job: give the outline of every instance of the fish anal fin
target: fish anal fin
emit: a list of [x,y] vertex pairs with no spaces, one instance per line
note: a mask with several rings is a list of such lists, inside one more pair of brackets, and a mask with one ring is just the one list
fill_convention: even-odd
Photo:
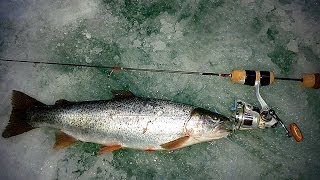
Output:
[[61,131],[60,131],[56,133],[56,141],[53,147],[53,149],[58,150],[60,150],[69,146],[73,144],[78,140],[73,137]]
[[109,153],[110,152],[121,149],[122,147],[121,145],[115,144],[113,145],[106,145],[101,147],[97,152],[99,154]]
[[135,96],[131,91],[117,90],[113,90],[112,92],[114,100],[115,99],[122,99],[126,98],[135,97]]
[[55,105],[59,106],[64,105],[71,104],[71,102],[67,100],[63,99],[59,99],[61,100],[57,100],[55,103]]
[[172,150],[177,149],[183,146],[184,142],[185,144],[186,142],[190,137],[191,136],[184,136],[182,137],[177,139],[160,145],[161,147],[167,150]]

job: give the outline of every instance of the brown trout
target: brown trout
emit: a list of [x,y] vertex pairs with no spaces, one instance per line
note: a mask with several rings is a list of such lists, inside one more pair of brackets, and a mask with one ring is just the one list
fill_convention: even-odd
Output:
[[101,144],[102,146],[98,153],[104,153],[123,148],[130,148],[150,151],[157,150],[173,150],[195,144],[225,137],[229,134],[229,130],[225,130],[224,123],[229,120],[227,117],[201,108],[197,108],[188,105],[162,100],[142,98],[136,97],[130,93],[125,93],[117,94],[113,99],[109,100],[77,102],[70,102],[66,100],[59,100],[53,105],[46,105],[23,93],[14,90],[12,97],[12,111],[9,122],[2,135],[5,138],[7,138],[18,135],[36,128],[49,127],[59,130],[56,137],[55,149],[61,149],[70,145],[77,141],[90,142]]

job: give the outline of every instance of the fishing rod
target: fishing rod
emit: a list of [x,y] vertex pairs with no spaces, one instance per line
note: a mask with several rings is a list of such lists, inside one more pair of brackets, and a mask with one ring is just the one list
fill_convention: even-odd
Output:
[[315,89],[320,88],[320,73],[304,74],[302,78],[293,78],[275,77],[274,73],[270,71],[237,70],[234,70],[230,73],[225,74],[210,72],[185,71],[177,70],[154,69],[138,68],[114,66],[94,65],[53,62],[49,62],[29,60],[21,60],[0,58],[0,61],[5,62],[19,63],[42,64],[50,65],[71,66],[76,67],[97,68],[110,69],[111,71],[108,76],[108,79],[114,71],[135,71],[150,72],[161,73],[184,74],[191,74],[209,76],[230,77],[232,82],[246,85],[255,86],[256,90],[256,96],[262,108],[252,106],[241,100],[237,100],[234,107],[235,115],[231,118],[234,122],[233,130],[241,130],[258,128],[262,129],[270,127],[275,127],[278,123],[285,130],[288,137],[293,137],[298,142],[303,140],[302,134],[297,124],[293,123],[289,124],[289,131],[282,121],[277,115],[273,109],[268,106],[261,96],[259,90],[260,86],[266,86],[272,84],[275,80],[294,81],[302,82],[302,86]]
[[108,76],[109,78],[114,71],[133,71],[150,72],[159,73],[182,74],[188,74],[207,76],[230,77],[232,82],[247,85],[253,86],[258,83],[262,86],[266,86],[272,84],[275,80],[292,81],[297,81],[302,83],[302,86],[315,89],[320,89],[320,73],[304,74],[302,78],[295,78],[275,77],[274,73],[270,71],[263,71],[241,70],[234,70],[230,73],[222,74],[223,73],[205,72],[192,71],[172,70],[159,69],[145,68],[134,68],[130,67],[110,66],[99,65],[79,64],[70,63],[50,62],[38,61],[28,60],[24,60],[10,59],[0,58],[0,61],[5,62],[19,63],[40,64],[52,65],[69,66],[78,67],[95,68],[110,69],[111,71]]

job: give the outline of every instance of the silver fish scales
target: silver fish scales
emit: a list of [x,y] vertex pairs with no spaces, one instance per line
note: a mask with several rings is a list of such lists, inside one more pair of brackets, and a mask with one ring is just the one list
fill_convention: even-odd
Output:
[[123,148],[129,148],[145,150],[170,150],[180,148],[194,144],[221,138],[226,137],[230,132],[224,128],[224,122],[229,119],[221,115],[213,112],[187,105],[163,100],[140,98],[132,96],[123,98],[115,98],[111,100],[79,102],[69,102],[65,100],[60,100],[54,105],[44,105],[32,106],[26,111],[28,124],[33,128],[40,127],[51,127],[60,130],[69,136],[81,141],[97,143],[106,146],[115,146]]

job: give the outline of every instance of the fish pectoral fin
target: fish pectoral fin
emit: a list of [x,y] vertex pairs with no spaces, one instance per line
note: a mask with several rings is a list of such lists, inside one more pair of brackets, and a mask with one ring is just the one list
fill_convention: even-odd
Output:
[[97,152],[98,154],[102,154],[114,151],[114,150],[118,150],[122,148],[122,146],[120,145],[114,144],[116,145],[106,145],[101,147]]
[[63,99],[59,99],[61,100],[57,100],[55,103],[56,106],[67,105],[67,104],[71,104],[71,102],[67,100]]
[[53,147],[56,150],[60,150],[73,144],[78,140],[73,137],[61,131],[60,131],[56,133],[56,141]]
[[115,99],[122,99],[126,98],[135,97],[135,96],[131,91],[117,90],[113,90],[112,92],[114,100]]
[[178,149],[178,148],[182,147],[182,145],[191,137],[189,136],[184,136],[182,137],[177,139],[169,142],[167,143],[161,144],[160,146],[165,149],[170,150]]

